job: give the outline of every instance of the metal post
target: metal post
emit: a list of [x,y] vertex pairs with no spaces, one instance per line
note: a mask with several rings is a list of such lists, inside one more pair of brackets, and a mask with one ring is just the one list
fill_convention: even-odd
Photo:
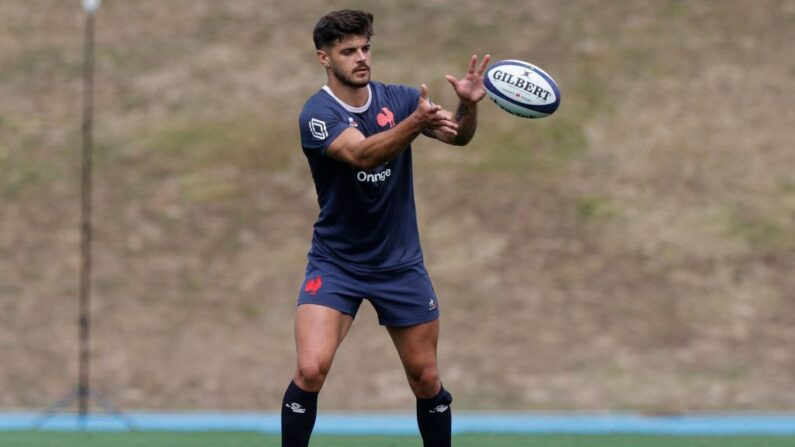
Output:
[[84,48],[82,142],[81,209],[81,257],[79,311],[79,373],[78,394],[79,416],[82,425],[84,426],[89,412],[90,380],[89,368],[90,362],[90,310],[92,257],[91,256],[92,228],[92,179],[93,157],[93,95],[94,73],[94,43],[95,39],[94,24],[95,17],[94,12],[98,6],[98,2],[83,1],[86,12],[86,19]]
[[92,181],[93,159],[93,114],[95,18],[95,12],[99,7],[102,0],[82,0],[86,18],[84,52],[83,91],[82,144],[82,163],[81,176],[80,221],[81,243],[80,247],[81,263],[80,271],[79,312],[78,384],[76,388],[47,409],[33,421],[32,427],[37,430],[41,428],[61,411],[71,406],[76,399],[78,403],[78,426],[84,430],[88,427],[89,405],[91,398],[102,408],[125,424],[128,429],[134,430],[135,426],[132,420],[97,392],[91,390],[89,369],[90,361],[90,311],[92,256],[91,250],[92,242]]

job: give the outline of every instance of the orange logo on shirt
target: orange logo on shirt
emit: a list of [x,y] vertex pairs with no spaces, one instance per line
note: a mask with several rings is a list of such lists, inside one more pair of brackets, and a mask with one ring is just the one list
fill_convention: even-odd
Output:
[[383,107],[381,112],[377,114],[377,122],[379,126],[384,127],[388,125],[390,128],[395,126],[394,113],[387,107]]

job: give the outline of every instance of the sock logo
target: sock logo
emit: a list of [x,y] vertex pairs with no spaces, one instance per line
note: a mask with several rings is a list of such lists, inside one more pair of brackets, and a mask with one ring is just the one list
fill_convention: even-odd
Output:
[[299,403],[294,402],[289,404],[285,404],[285,406],[295,413],[304,414],[306,411],[305,407],[304,409]]
[[443,413],[448,410],[449,406],[447,405],[438,405],[429,411],[429,413]]

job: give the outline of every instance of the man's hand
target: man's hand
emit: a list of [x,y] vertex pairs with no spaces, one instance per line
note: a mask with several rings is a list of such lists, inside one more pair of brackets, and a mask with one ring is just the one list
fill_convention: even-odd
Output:
[[458,135],[458,124],[453,118],[449,112],[445,112],[442,107],[431,103],[428,98],[428,87],[423,83],[421,86],[419,103],[417,109],[412,113],[412,118],[415,119],[422,130],[437,131],[450,136],[454,137]]
[[478,67],[478,55],[473,55],[470,60],[466,75],[462,79],[458,80],[452,75],[446,75],[446,79],[450,82],[454,89],[462,104],[474,104],[480,101],[486,94],[486,90],[483,81],[483,75],[490,60],[490,55],[485,56]]

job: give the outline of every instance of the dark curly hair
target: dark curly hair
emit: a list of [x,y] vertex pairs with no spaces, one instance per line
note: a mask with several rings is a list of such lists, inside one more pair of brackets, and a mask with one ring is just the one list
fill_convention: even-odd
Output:
[[345,37],[350,35],[365,36],[369,39],[373,34],[373,24],[374,18],[372,14],[361,10],[353,10],[345,9],[331,12],[321,18],[317,23],[314,29],[313,38],[316,49],[326,48]]

